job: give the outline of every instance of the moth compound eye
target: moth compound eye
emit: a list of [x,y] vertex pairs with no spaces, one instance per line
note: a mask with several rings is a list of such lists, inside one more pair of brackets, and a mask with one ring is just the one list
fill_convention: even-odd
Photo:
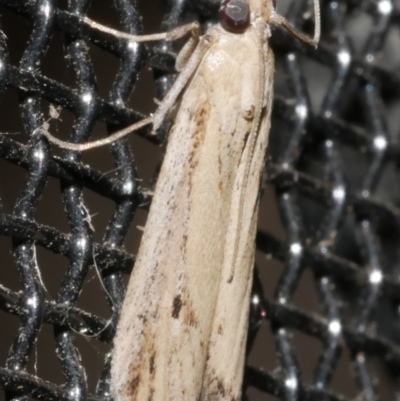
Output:
[[219,12],[219,16],[221,25],[228,31],[236,33],[240,33],[246,30],[246,29],[250,24],[250,10],[248,5],[245,0],[223,0]]
[[276,10],[277,4],[277,0],[272,0],[273,8],[273,10]]

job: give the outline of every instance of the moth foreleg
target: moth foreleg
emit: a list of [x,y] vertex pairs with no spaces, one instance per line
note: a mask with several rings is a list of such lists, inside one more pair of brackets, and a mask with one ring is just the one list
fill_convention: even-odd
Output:
[[177,99],[196,70],[204,55],[211,45],[213,38],[209,35],[204,35],[199,40],[198,44],[186,62],[182,70],[169,91],[160,104],[153,117],[153,129],[156,130],[160,127],[165,117],[177,101]]

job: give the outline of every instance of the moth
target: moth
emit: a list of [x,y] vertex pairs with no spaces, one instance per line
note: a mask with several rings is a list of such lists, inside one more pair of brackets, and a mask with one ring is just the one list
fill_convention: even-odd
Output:
[[[133,129],[151,122],[156,130],[173,106],[180,104],[169,136],[168,145],[135,264],[130,279],[114,343],[111,374],[111,392],[116,401],[224,401],[240,400],[242,383],[255,250],[255,237],[262,176],[270,127],[273,89],[274,56],[269,46],[270,25],[281,25],[305,43],[316,46],[319,38],[319,4],[315,3],[315,32],[313,40],[297,31],[283,17],[276,13],[272,0],[223,0],[219,12],[220,23],[207,30],[203,36],[198,35],[199,25],[192,24],[156,38],[174,39],[190,31],[195,34],[182,51],[177,63],[182,71],[154,115],[134,125]],[[74,150],[83,150],[110,142],[133,128],[129,127],[113,136],[90,144],[74,145],[58,141],[61,146]],[[144,40],[123,33],[128,40]],[[55,139],[46,132],[47,138]]]

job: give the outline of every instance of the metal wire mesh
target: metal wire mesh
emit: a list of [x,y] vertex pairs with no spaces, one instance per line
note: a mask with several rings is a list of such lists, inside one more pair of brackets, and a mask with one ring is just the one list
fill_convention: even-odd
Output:
[[[142,105],[154,94],[161,99],[171,85],[174,56],[174,45],[134,46],[87,28],[76,15],[87,15],[130,33],[142,33],[145,21],[155,21],[145,29],[153,31],[168,30],[191,18],[198,18],[206,25],[211,22],[220,1],[171,0],[163,9],[162,4],[119,0],[108,2],[37,0],[0,0],[1,14],[0,56],[1,120],[0,220],[2,267],[0,276],[1,342],[0,385],[7,399],[84,400],[109,398],[109,351],[124,292],[125,280],[134,263],[139,234],[136,226],[144,223],[152,172],[157,164],[167,126],[154,138],[145,129],[132,135],[132,148],[127,139],[86,155],[53,149],[42,136],[31,134],[49,120],[48,109],[51,103],[51,130],[66,131],[70,141],[86,141],[94,129],[112,132],[140,119],[149,107]],[[274,111],[257,245],[258,250],[248,344],[248,363],[245,375],[244,400],[400,400],[398,326],[400,283],[398,278],[399,208],[398,170],[400,114],[400,58],[399,5],[390,0],[338,2],[322,1],[323,36],[317,52],[306,48],[278,29],[273,32],[272,43],[277,59]],[[311,30],[309,6],[301,1],[292,3],[287,14],[291,21],[306,30]],[[154,71],[154,86],[144,67],[146,62]],[[132,89],[135,103],[128,103]],[[102,216],[90,216],[96,210]]]

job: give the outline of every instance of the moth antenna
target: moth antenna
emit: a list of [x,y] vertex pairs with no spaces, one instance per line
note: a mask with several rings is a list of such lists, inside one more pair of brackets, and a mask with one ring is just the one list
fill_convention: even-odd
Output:
[[320,1],[318,0],[314,0],[314,16],[315,20],[314,33],[313,41],[315,44],[316,48],[318,44],[320,39],[321,29],[321,20],[320,5]]
[[299,31],[293,26],[289,22],[286,18],[273,11],[271,16],[270,23],[276,25],[281,25],[290,33],[295,37],[304,43],[305,43],[316,48],[320,39],[321,28],[320,5],[319,0],[314,0],[314,15],[315,19],[314,36],[312,39],[308,36]]
[[96,30],[113,36],[120,39],[124,39],[135,42],[139,43],[164,40],[170,41],[174,41],[183,37],[190,33],[194,36],[199,36],[200,32],[200,26],[198,22],[194,22],[183,25],[176,28],[171,31],[167,32],[153,34],[143,35],[136,35],[119,31],[115,29],[105,26],[96,22],[84,16],[80,18],[85,24]]

